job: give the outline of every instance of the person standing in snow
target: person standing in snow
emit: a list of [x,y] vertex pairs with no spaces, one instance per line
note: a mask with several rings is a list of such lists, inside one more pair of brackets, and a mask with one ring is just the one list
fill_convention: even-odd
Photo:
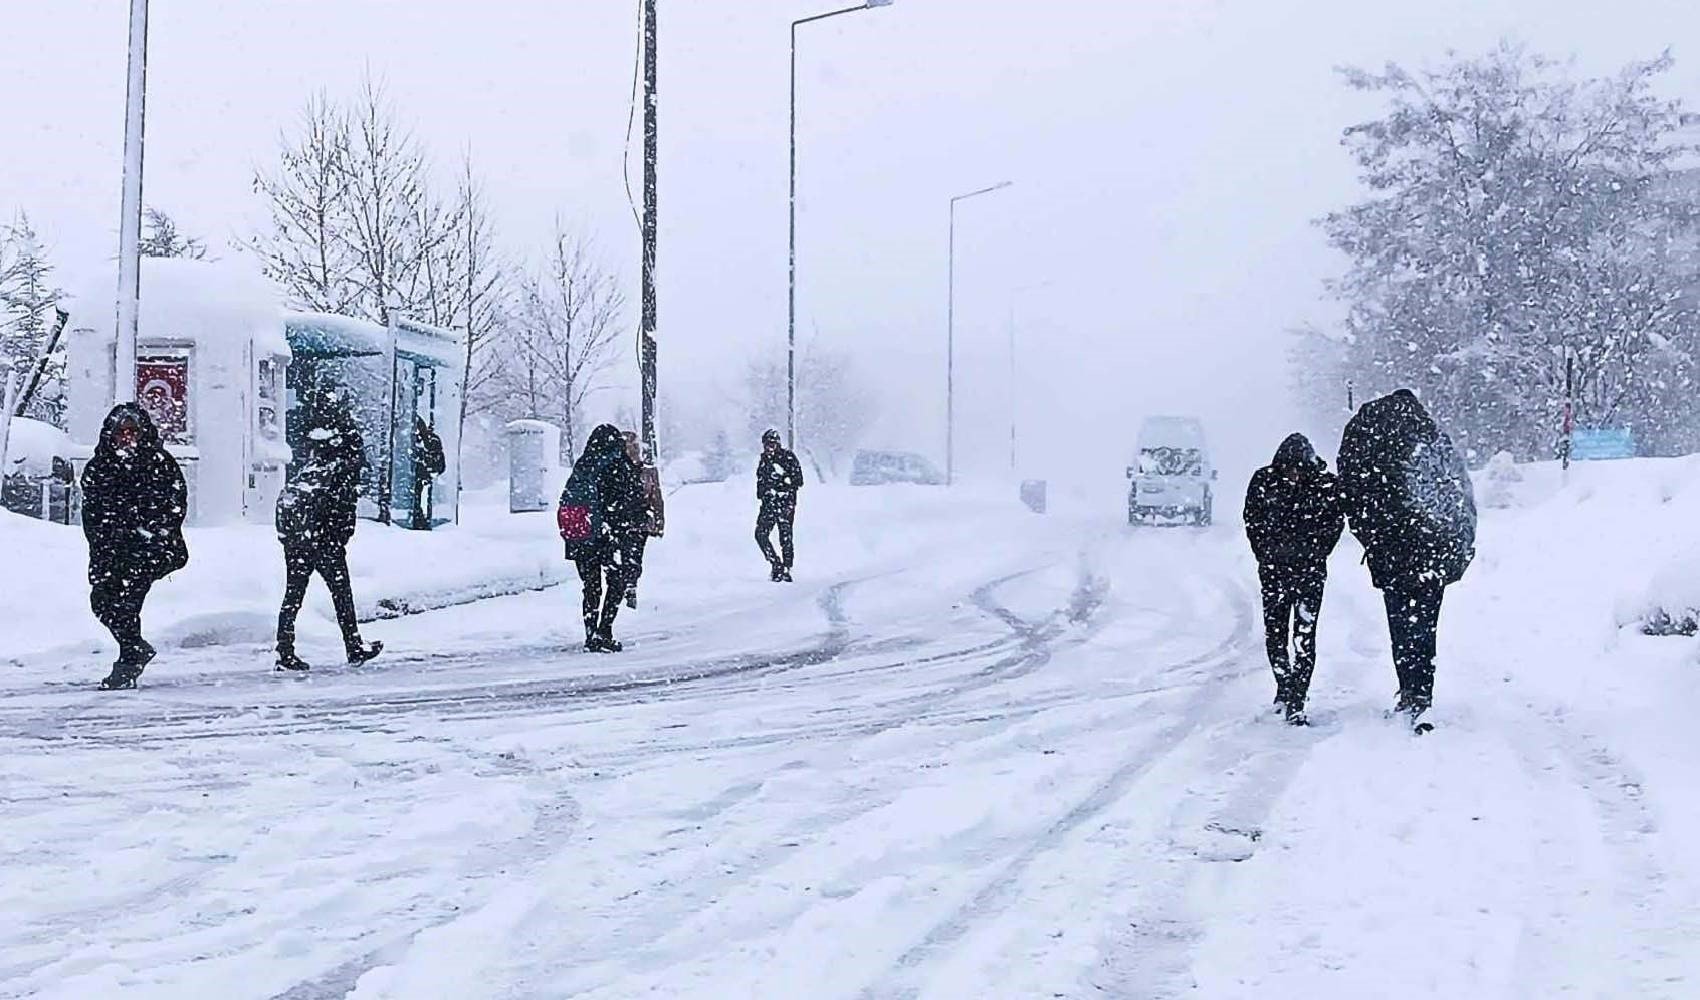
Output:
[[421,418],[416,417],[411,459],[415,497],[412,525],[415,530],[431,530],[431,500],[433,479],[445,472],[446,464],[444,448],[441,440],[432,427]]
[[[793,452],[782,447],[780,433],[770,428],[763,436],[763,453],[756,472],[756,490],[760,505],[755,532],[758,546],[771,567],[771,579],[775,582],[790,582],[794,556],[794,525],[799,491],[805,485],[801,464]],[[779,536],[779,552],[775,551],[770,538],[776,528]]]
[[557,520],[569,560],[574,562],[582,582],[582,612],[586,651],[615,654],[624,648],[613,636],[612,626],[627,588],[620,548],[634,526],[641,524],[642,494],[637,467],[627,455],[620,431],[612,425],[602,424],[593,430],[581,455],[574,465],[561,497]]
[[1344,504],[1338,481],[1304,435],[1295,433],[1283,440],[1271,464],[1256,471],[1248,488],[1244,511],[1245,528],[1258,565],[1263,604],[1267,652],[1276,682],[1275,702],[1283,707],[1288,723],[1305,725],[1304,709],[1315,664],[1317,624],[1326,583],[1328,558],[1345,528]]
[[280,495],[276,509],[276,530],[284,551],[286,585],[277,625],[277,665],[280,670],[305,671],[311,667],[296,654],[296,622],[311,576],[317,573],[330,593],[344,643],[347,662],[355,666],[370,661],[382,651],[382,642],[367,644],[360,637],[346,551],[356,528],[359,480],[366,463],[363,440],[352,417],[333,396],[318,399],[307,411],[304,453],[296,471]]
[[655,465],[643,463],[639,439],[635,432],[625,431],[622,436],[625,451],[639,482],[641,507],[635,507],[626,519],[620,552],[625,587],[624,598],[628,608],[637,609],[637,586],[643,572],[645,552],[649,538],[662,538],[665,528],[665,503],[658,472]]
[[90,605],[96,617],[116,641],[120,650],[109,674],[98,686],[104,691],[136,687],[134,683],[157,652],[142,636],[141,611],[153,584],[188,564],[188,552],[182,531],[187,508],[187,486],[177,462],[165,448],[155,424],[142,408],[130,402],[115,406],[104,421],[97,446],[83,473],[83,526],[89,549]]
[[1338,454],[1339,474],[1352,532],[1364,546],[1373,584],[1383,592],[1400,691],[1394,711],[1407,716],[1420,732],[1431,727],[1420,718],[1431,707],[1439,615],[1446,587],[1460,580],[1474,557],[1477,513],[1471,480],[1458,450],[1410,390],[1403,389],[1363,405],[1347,424]]

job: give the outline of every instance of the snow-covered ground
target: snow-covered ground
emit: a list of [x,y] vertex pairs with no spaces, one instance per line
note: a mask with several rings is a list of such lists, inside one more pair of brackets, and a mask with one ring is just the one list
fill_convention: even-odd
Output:
[[[1380,716],[1394,692],[1379,604],[1348,541],[1338,554],[1323,617],[1313,728],[1295,731],[1272,719],[1251,564],[1237,528],[1127,530],[1113,491],[1058,494],[1052,515],[1028,515],[1007,491],[813,488],[803,498],[798,585],[775,588],[752,548],[747,484],[685,487],[669,501],[670,537],[652,547],[642,611],[622,616],[623,657],[578,653],[572,587],[526,591],[369,624],[390,650],[371,667],[275,676],[261,633],[207,622],[270,619],[277,559],[245,541],[200,564],[231,575],[168,583],[149,623],[175,639],[134,692],[100,695],[86,686],[106,665],[82,599],[80,542],[53,527],[0,522],[11,568],[0,594],[0,785],[4,798],[0,997],[444,997],[1689,997],[1700,995],[1700,727],[1700,645],[1638,634],[1638,608],[1688,601],[1679,567],[1700,501],[1700,465],[1645,462],[1528,471],[1504,509],[1485,511],[1479,561],[1445,609],[1434,735],[1417,738]],[[490,517],[428,540],[364,527],[353,558],[363,598],[472,595],[495,580],[562,576],[547,518]],[[222,550],[207,532],[190,540],[198,556]]]

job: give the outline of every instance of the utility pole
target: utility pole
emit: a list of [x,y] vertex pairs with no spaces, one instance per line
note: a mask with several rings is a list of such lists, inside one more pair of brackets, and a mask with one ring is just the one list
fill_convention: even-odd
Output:
[[119,257],[119,277],[116,301],[116,329],[114,402],[131,402],[135,401],[135,371],[140,283],[139,267],[142,208],[148,0],[131,0],[122,200]]
[[657,360],[656,328],[657,322],[657,301],[655,277],[658,215],[657,204],[657,169],[658,147],[657,109],[657,0],[644,0],[644,148],[642,266],[641,307],[642,311],[639,348],[641,389],[641,436],[645,463],[654,464],[658,458],[656,431]]

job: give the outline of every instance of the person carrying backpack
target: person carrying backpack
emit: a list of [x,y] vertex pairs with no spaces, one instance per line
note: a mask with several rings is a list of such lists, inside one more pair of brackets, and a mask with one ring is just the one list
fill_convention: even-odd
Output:
[[[771,570],[771,580],[775,582],[790,582],[794,556],[794,525],[799,491],[805,485],[802,467],[795,454],[782,446],[779,431],[771,429],[763,434],[763,452],[756,472],[756,490],[760,505],[755,532],[756,541]],[[775,551],[770,538],[776,528],[779,539],[779,551]]]
[[383,650],[382,642],[365,643],[360,636],[346,550],[356,529],[359,480],[366,463],[363,439],[354,420],[338,400],[328,394],[313,402],[305,415],[304,443],[298,466],[276,502],[275,527],[284,555],[286,582],[278,618],[276,637],[277,669],[301,672],[311,668],[296,652],[296,624],[312,575],[318,574],[331,596],[349,665],[360,665],[376,657]]
[[115,406],[104,421],[96,448],[82,475],[83,529],[88,543],[91,610],[119,645],[118,657],[99,686],[102,691],[135,688],[136,680],[157,653],[142,635],[141,612],[153,584],[186,565],[189,557],[182,529],[187,509],[187,485],[175,458],[166,450],[156,426],[144,409],[130,402]]
[[614,637],[611,629],[626,591],[625,576],[619,549],[643,505],[641,485],[637,470],[627,455],[620,431],[612,425],[602,424],[592,432],[563,489],[558,512],[558,526],[565,544],[566,557],[575,564],[583,586],[582,616],[585,629],[585,649],[590,652],[617,653],[624,648]]
[[1347,424],[1338,454],[1339,472],[1351,529],[1363,546],[1374,586],[1383,591],[1399,688],[1394,713],[1405,715],[1420,733],[1433,727],[1421,718],[1432,705],[1438,621],[1446,587],[1460,580],[1474,558],[1477,516],[1472,483],[1459,451],[1410,390],[1403,389],[1363,405]]
[[640,484],[641,507],[635,507],[626,514],[620,549],[624,587],[624,601],[628,608],[637,609],[637,587],[644,569],[644,559],[649,539],[663,537],[665,529],[665,501],[658,470],[654,465],[643,461],[640,440],[635,432],[627,431],[622,434],[623,446]]
[[1276,683],[1276,703],[1282,705],[1288,723],[1305,725],[1304,709],[1315,664],[1317,627],[1327,576],[1327,561],[1345,528],[1344,506],[1337,480],[1304,435],[1295,433],[1283,440],[1271,464],[1256,471],[1247,492],[1244,511],[1245,528],[1258,565],[1264,615],[1267,652]]

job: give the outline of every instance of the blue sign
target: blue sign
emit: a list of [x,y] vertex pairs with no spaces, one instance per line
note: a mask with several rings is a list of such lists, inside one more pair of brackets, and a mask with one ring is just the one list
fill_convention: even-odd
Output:
[[1573,431],[1570,456],[1574,460],[1609,460],[1633,458],[1637,454],[1633,431],[1629,428],[1578,428]]

